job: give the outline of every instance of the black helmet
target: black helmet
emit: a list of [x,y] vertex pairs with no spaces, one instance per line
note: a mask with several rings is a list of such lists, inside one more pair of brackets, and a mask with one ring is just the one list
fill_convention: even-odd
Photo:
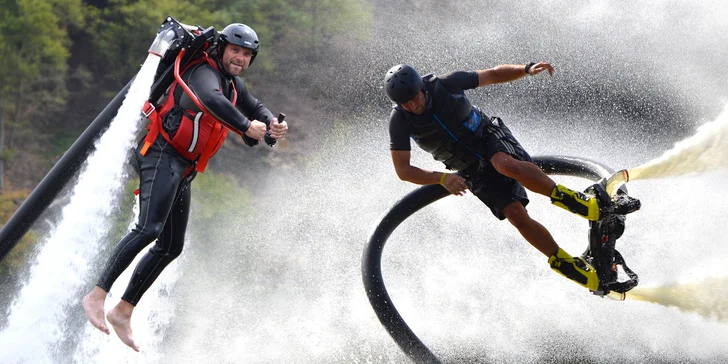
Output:
[[424,83],[422,79],[415,69],[408,65],[404,64],[400,64],[393,67],[388,71],[385,77],[384,84],[385,90],[389,98],[394,102],[398,104],[402,104],[414,99],[418,92],[424,87]]
[[251,65],[258,53],[259,47],[259,42],[258,37],[254,30],[245,24],[238,23],[234,23],[227,26],[222,30],[220,40],[221,38],[221,50],[224,49],[225,42],[249,49],[253,50],[253,55],[250,61]]

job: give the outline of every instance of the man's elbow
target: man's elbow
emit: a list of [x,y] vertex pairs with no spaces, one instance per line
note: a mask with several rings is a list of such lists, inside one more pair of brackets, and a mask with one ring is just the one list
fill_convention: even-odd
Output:
[[395,171],[398,178],[403,181],[408,181],[409,183],[410,177],[409,179],[410,175],[409,170],[404,168],[395,168]]

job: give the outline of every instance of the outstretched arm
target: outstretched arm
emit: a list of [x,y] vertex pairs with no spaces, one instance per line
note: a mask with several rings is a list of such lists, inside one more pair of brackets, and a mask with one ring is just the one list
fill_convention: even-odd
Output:
[[549,75],[553,76],[554,69],[548,62],[540,62],[531,66],[526,74],[526,65],[515,65],[511,64],[501,65],[488,69],[475,71],[478,75],[478,86],[480,87],[492,84],[502,83],[514,81],[528,75],[535,75],[548,70]]
[[276,140],[286,134],[287,126],[281,131],[277,119],[273,117],[272,113],[257,99],[251,94],[242,79],[236,76],[233,80],[238,97],[235,107],[240,110],[243,114],[251,120],[251,128],[244,134],[249,138],[243,137],[244,142],[251,147],[258,143],[249,139],[261,140],[265,134],[267,129],[274,125],[275,135]]
[[252,120],[259,120],[269,126],[274,117],[270,110],[265,107],[262,102],[261,102],[252,95],[245,84],[239,77],[235,77],[234,80],[236,89],[238,93],[238,96],[236,105],[244,115]]

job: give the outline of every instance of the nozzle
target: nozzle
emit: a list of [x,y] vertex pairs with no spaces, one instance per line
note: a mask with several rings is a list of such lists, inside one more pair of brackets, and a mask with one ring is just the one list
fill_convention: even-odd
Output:
[[161,57],[159,58],[164,58],[168,50],[174,50],[189,46],[196,37],[191,33],[199,34],[199,27],[196,27],[180,23],[172,17],[167,17],[158,30],[157,35],[149,49],[149,53]]
[[607,180],[605,189],[610,198],[613,198],[617,190],[625,183],[629,181],[629,175],[628,170],[624,169],[617,172],[608,179]]
[[605,296],[618,301],[624,301],[626,298],[626,293],[614,292],[616,291],[611,291]]
[[171,46],[177,39],[177,33],[172,29],[163,30],[157,35],[149,49],[148,53],[161,57],[159,58],[164,58],[167,51]]

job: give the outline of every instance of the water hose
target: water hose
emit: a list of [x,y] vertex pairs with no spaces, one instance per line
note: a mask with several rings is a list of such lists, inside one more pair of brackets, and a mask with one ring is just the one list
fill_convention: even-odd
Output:
[[[409,193],[395,204],[384,216],[371,234],[364,248],[362,259],[362,276],[364,287],[371,305],[380,321],[395,342],[408,357],[416,363],[437,364],[442,363],[410,328],[396,309],[385,287],[381,269],[381,262],[383,250],[388,238],[397,227],[410,216],[422,208],[450,194],[443,186],[438,184],[422,186]],[[544,156],[533,158],[535,163],[548,174],[553,174],[575,176],[595,180],[609,177],[612,173],[611,169],[599,163],[579,158],[560,156]]]

